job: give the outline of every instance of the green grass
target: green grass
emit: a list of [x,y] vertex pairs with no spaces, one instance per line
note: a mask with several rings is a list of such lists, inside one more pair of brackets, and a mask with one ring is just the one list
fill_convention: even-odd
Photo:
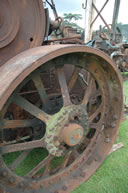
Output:
[[128,81],[124,81],[124,88],[125,100],[126,104],[128,105]]
[[116,142],[122,142],[124,145],[124,147],[108,156],[107,158],[102,165],[90,179],[86,182],[81,185],[75,190],[71,193],[128,193],[128,118],[127,116],[127,120],[122,123],[121,126],[119,134],[117,138]]
[[[71,193],[128,193],[128,115],[126,120],[121,124],[121,127],[117,138],[115,143],[117,143],[122,142],[124,145],[124,147],[115,152],[114,152],[110,155],[107,158],[102,165],[90,179],[82,184],[76,189]],[[128,81],[125,81],[124,84],[124,89],[126,98],[126,102],[128,105]]]

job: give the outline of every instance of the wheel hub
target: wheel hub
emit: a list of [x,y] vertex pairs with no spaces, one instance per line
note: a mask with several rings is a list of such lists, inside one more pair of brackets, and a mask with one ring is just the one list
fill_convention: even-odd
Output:
[[45,141],[46,147],[49,153],[56,156],[60,156],[66,153],[65,145],[67,145],[70,147],[72,147],[79,144],[82,141],[83,135],[87,133],[88,123],[88,115],[86,111],[86,106],[84,105],[70,105],[72,106],[64,107],[59,111],[59,112],[52,116],[47,125],[47,130],[45,136]]
[[84,130],[83,130],[82,126],[79,126],[81,125],[70,123],[72,124],[67,125],[69,126],[64,127],[63,131],[62,132],[62,138],[65,144],[69,145],[70,146],[74,146],[79,144],[82,139],[84,134]]

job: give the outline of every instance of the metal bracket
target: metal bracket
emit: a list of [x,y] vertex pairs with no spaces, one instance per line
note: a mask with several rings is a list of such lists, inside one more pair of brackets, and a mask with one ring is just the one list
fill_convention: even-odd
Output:
[[87,0],[84,2],[86,3],[82,3],[82,8],[85,9],[87,8]]
[[101,15],[101,13],[107,4],[109,0],[106,0],[106,1],[101,9],[93,21],[92,20],[91,26],[92,28],[92,26],[98,17],[100,13]]

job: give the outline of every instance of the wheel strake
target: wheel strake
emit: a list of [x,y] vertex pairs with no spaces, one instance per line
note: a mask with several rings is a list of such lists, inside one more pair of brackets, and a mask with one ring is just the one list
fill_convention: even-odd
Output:
[[[0,132],[1,137],[0,150],[1,154],[0,161],[0,174],[1,186],[5,191],[16,192],[54,192],[69,192],[81,183],[90,177],[104,160],[110,150],[118,131],[122,112],[123,100],[121,79],[117,69],[110,59],[104,54],[97,50],[83,46],[63,46],[59,45],[57,46],[49,46],[32,49],[23,53],[9,61],[2,69],[0,73],[1,77],[0,89],[1,87],[0,106],[1,110],[0,115],[1,119]],[[13,66],[10,70],[11,77],[7,79],[8,66],[9,65]],[[30,164],[30,157],[33,163],[30,168],[26,168],[26,165]],[[22,61],[22,66],[18,66]],[[25,169],[22,173],[21,168]]]

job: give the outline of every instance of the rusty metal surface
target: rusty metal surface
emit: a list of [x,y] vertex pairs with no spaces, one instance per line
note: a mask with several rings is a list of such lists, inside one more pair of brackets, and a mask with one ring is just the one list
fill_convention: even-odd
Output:
[[[17,151],[25,149],[20,158],[19,157],[12,163],[12,167],[5,164],[2,158],[3,155],[0,156],[0,188],[11,193],[18,192],[20,193],[24,191],[28,193],[32,192],[37,193],[59,193],[70,192],[81,183],[89,178],[96,170],[104,160],[110,150],[118,132],[123,109],[123,104],[122,81],[118,70],[110,58],[99,50],[83,46],[73,45],[54,45],[35,48],[24,52],[13,58],[1,67],[0,75],[1,79],[0,84],[0,117],[2,120],[0,127],[5,128],[4,124],[13,129],[22,128],[30,126],[35,128],[35,133],[31,136],[29,129],[25,136],[20,134],[14,143],[14,139],[11,139],[12,145],[1,137],[0,148],[0,153]],[[48,155],[28,172],[23,176],[18,176],[12,168],[16,168],[20,162],[19,159],[23,160],[30,152],[34,148],[41,147],[47,149]],[[64,138],[70,137],[64,128],[70,129],[70,124],[74,124],[74,130],[70,132],[72,134],[78,124],[84,131],[84,137],[74,136],[79,138],[79,145],[77,142],[74,150],[66,144],[61,134],[64,130]],[[15,115],[12,116],[10,111],[14,112],[15,108],[9,108],[12,103],[17,105],[24,113],[18,117],[23,120],[15,120]],[[64,155],[64,160],[58,167],[52,168],[50,166],[52,160],[60,155]],[[48,76],[45,81],[45,72],[51,73],[56,84],[53,90],[49,84],[49,91],[47,87],[50,77]],[[56,92],[58,96],[55,102],[57,108],[53,113],[53,106],[51,106],[52,99]],[[43,167],[46,169],[40,174],[35,174]],[[65,73],[72,70],[72,76]],[[76,96],[77,102],[72,98],[72,94]],[[30,135],[29,141],[24,139]],[[31,92],[34,88],[38,92]],[[41,134],[38,128],[41,127]],[[36,130],[35,125],[39,126]],[[30,94],[26,96],[25,92]],[[59,96],[61,100],[59,105]],[[32,86],[31,81],[35,84]],[[68,63],[69,67],[65,67]],[[17,141],[21,139],[25,141]],[[68,138],[68,142],[71,140]]]
[[84,132],[82,127],[80,125],[76,124],[72,124],[74,123],[70,124],[67,126],[63,128],[61,135],[62,135],[61,139],[68,145],[70,146],[74,146],[78,144],[79,144],[79,143],[83,137]]
[[7,0],[0,0],[0,66],[2,65],[11,58],[21,52],[30,48],[38,46],[42,44],[44,38],[45,32],[45,14],[42,1],[40,0],[35,1],[33,0],[22,0],[24,1],[16,0],[11,1]]

